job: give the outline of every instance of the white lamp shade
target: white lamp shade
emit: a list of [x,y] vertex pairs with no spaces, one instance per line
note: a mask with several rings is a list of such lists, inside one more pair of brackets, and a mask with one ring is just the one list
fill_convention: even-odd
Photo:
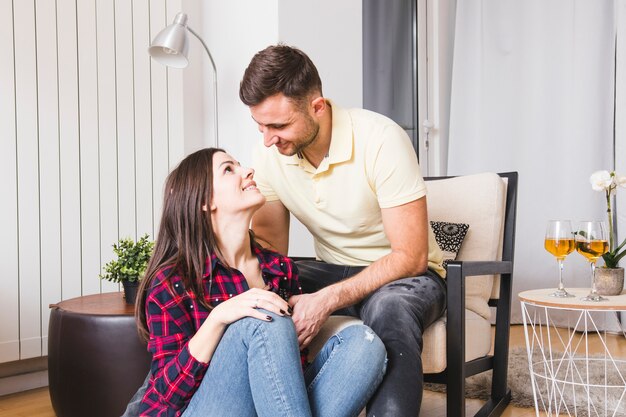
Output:
[[188,64],[188,44],[186,22],[187,18],[184,13],[179,13],[172,24],[163,29],[154,39],[149,49],[149,54],[158,62],[164,65],[176,68],[185,68]]

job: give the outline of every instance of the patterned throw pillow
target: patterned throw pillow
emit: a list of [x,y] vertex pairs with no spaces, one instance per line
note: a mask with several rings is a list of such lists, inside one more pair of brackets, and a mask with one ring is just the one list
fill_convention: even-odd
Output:
[[443,253],[443,267],[447,269],[447,265],[449,261],[455,260],[458,253],[469,228],[469,224],[459,223],[453,223],[437,221],[431,221],[430,224],[438,244]]

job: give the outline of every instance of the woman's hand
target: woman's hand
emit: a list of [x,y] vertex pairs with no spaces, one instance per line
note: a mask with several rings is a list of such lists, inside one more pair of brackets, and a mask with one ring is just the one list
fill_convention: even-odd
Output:
[[278,315],[286,315],[289,310],[289,306],[287,302],[273,292],[258,288],[253,288],[230,299],[223,302],[214,308],[209,315],[209,319],[216,323],[227,325],[245,317],[251,317],[266,321],[271,321],[271,317],[257,309],[261,308],[275,313]]
[[271,321],[272,317],[258,310],[259,308],[276,313],[278,315],[286,315],[289,310],[289,304],[276,294],[265,289],[253,288],[221,303],[213,309],[198,331],[189,341],[189,350],[193,357],[202,362],[207,363],[211,360],[213,354],[221,338],[226,326],[244,317],[251,317],[266,321]]

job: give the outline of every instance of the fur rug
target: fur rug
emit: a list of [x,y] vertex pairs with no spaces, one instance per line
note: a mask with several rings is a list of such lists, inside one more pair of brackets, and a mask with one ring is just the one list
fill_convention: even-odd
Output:
[[[602,385],[612,385],[617,387],[606,389],[598,387],[589,389],[591,403],[587,404],[587,391],[581,385],[573,389],[571,384],[564,385],[560,383],[553,387],[537,379],[541,394],[539,401],[540,409],[544,409],[550,406],[546,393],[548,388],[561,390],[564,400],[558,404],[553,399],[551,408],[553,415],[557,407],[562,415],[586,416],[591,415],[605,415],[604,405],[605,393],[607,400],[606,415],[626,415],[626,394],[624,378],[626,378],[626,366],[624,362],[618,362],[618,369],[611,365],[605,367],[604,361],[596,361],[590,360],[589,373],[588,377],[591,384]],[[525,348],[515,348],[510,351],[509,359],[508,384],[512,394],[511,404],[521,407],[534,408],[534,403],[532,387],[529,371],[527,353]],[[490,392],[491,380],[491,370],[466,379],[466,398],[473,398],[487,400]],[[586,367],[579,365],[578,370],[568,369],[564,363],[557,374],[558,379],[569,380],[568,373],[574,372],[578,381],[587,381]],[[445,385],[426,383],[424,388],[431,391],[445,392]],[[590,354],[590,358],[604,359],[604,356]],[[538,357],[533,359],[536,364],[542,358]]]

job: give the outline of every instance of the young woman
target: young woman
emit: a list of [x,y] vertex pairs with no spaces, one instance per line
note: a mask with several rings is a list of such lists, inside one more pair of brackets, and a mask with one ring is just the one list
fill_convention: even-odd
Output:
[[148,348],[153,355],[149,384],[141,403],[141,416],[269,416],[273,417],[286,416],[357,416],[382,379],[386,364],[386,354],[382,343],[368,327],[360,325],[346,328],[329,339],[309,366],[302,358],[290,312],[289,297],[300,293],[295,264],[288,258],[258,246],[249,230],[252,215],[266,202],[253,181],[254,170],[243,167],[221,149],[209,148],[189,155],[169,175],[166,182],[161,224],[153,255],[140,288],[136,312],[140,331],[148,342]]

